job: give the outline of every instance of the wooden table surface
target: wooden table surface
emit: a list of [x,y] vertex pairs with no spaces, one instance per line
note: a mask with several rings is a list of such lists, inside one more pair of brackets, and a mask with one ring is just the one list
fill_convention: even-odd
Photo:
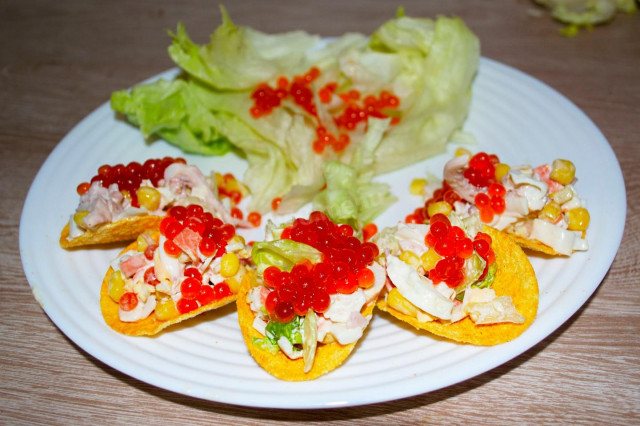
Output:
[[[640,161],[640,15],[618,15],[612,23],[567,39],[558,35],[559,26],[545,11],[526,0],[496,2],[434,1],[403,1],[408,15],[431,17],[440,14],[461,16],[481,40],[482,54],[528,73],[563,93],[588,115],[603,132],[619,159],[625,178],[628,201],[626,229],[618,255],[597,291],[574,316],[540,343],[506,364],[459,384],[401,400],[365,406],[326,410],[270,410],[241,407],[201,400],[163,390],[124,375],[84,352],[56,328],[34,299],[23,271],[18,248],[19,220],[26,194],[36,173],[54,147],[82,118],[109,98],[111,92],[128,86],[174,66],[165,52],[169,42],[166,32],[182,20],[194,39],[202,44],[221,20],[217,6],[211,1],[19,1],[1,0],[0,5],[0,173],[2,196],[0,215],[0,423],[160,423],[259,424],[282,421],[325,421],[371,424],[402,423],[514,423],[521,422],[640,423],[640,213],[640,175],[637,168]],[[234,22],[269,32],[302,29],[327,37],[350,31],[369,33],[393,15],[398,4],[390,1],[237,1],[227,5]]]

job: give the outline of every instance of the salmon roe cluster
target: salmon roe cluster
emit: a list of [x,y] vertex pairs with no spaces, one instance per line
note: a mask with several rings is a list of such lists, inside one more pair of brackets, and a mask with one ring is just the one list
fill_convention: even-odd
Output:
[[[378,97],[371,95],[366,95],[361,101],[362,95],[358,90],[352,89],[338,94],[338,82],[328,82],[315,93],[310,85],[320,76],[320,70],[316,67],[312,67],[303,75],[295,76],[291,82],[285,77],[279,77],[274,88],[266,83],[259,84],[250,97],[255,101],[250,109],[251,116],[256,119],[272,113],[274,109],[280,107],[284,99],[290,98],[318,121],[316,129],[316,138],[313,142],[313,151],[321,155],[327,147],[331,147],[335,152],[341,152],[348,146],[351,140],[347,133],[333,134],[320,124],[315,98],[324,104],[330,104],[337,95],[341,100],[343,105],[340,109],[332,118],[336,127],[349,131],[353,131],[359,123],[367,121],[368,117],[385,118],[389,117],[388,111],[399,107],[400,101],[397,96],[386,90],[381,91]],[[391,120],[392,125],[399,123],[401,117],[393,116]]]
[[[475,195],[474,202],[479,211],[479,215],[482,222],[489,223],[493,221],[495,215],[504,213],[506,206],[504,198],[506,190],[496,177],[496,165],[500,164],[498,156],[480,152],[471,157],[467,166],[463,171],[463,175],[472,186],[485,190]],[[423,207],[419,207],[405,218],[405,223],[424,223],[430,219],[430,205],[445,202],[449,211],[454,210],[454,202],[463,200],[460,196],[445,180],[441,187],[435,190],[431,198],[426,201]]]
[[275,108],[279,107],[285,98],[291,97],[294,102],[310,114],[316,117],[317,111],[314,101],[313,93],[309,86],[320,74],[320,70],[316,67],[312,67],[308,72],[301,76],[296,76],[291,83],[286,77],[280,77],[277,81],[277,86],[274,88],[265,83],[260,83],[251,96],[255,103],[250,110],[252,117],[257,118],[270,114]]
[[480,152],[471,157],[467,167],[463,173],[464,177],[474,186],[478,188],[486,188],[486,192],[478,193],[474,199],[476,206],[479,210],[481,222],[489,223],[494,219],[494,215],[504,213],[506,207],[504,199],[506,192],[504,186],[497,182],[496,175],[496,165],[501,164],[497,155]]
[[452,225],[447,217],[441,214],[435,214],[431,219],[430,229],[425,238],[425,244],[442,257],[428,273],[429,278],[435,285],[443,281],[448,287],[455,288],[462,284],[464,280],[464,262],[473,255],[474,251],[487,262],[480,279],[485,278],[489,266],[495,262],[495,255],[491,247],[492,239],[488,234],[479,231],[473,240],[466,236],[462,228]]
[[160,225],[160,233],[167,238],[163,247],[170,256],[178,256],[184,251],[196,258],[199,253],[207,257],[214,256],[219,257],[224,255],[227,243],[235,234],[235,227],[230,224],[226,224],[220,219],[215,217],[209,212],[205,212],[201,205],[192,204],[186,207],[182,206],[174,206],[169,209],[168,216],[163,219]]
[[263,279],[267,287],[271,289],[265,301],[265,306],[271,318],[280,322],[290,322],[296,315],[303,316],[311,309],[321,314],[329,308],[331,295],[339,293],[344,294],[352,294],[359,288],[367,288],[373,285],[375,278],[373,272],[368,267],[379,254],[379,248],[373,243],[360,241],[354,234],[353,228],[347,224],[338,225],[330,221],[324,213],[316,211],[311,214],[308,220],[299,218],[294,221],[292,225],[284,229],[281,237],[312,246],[322,252],[322,261],[314,264],[306,260],[297,264],[288,272],[271,265],[263,272]]
[[[226,245],[235,234],[235,229],[233,225],[223,223],[219,218],[215,218],[210,212],[205,212],[201,206],[196,204],[192,204],[186,207],[182,206],[174,206],[169,209],[167,217],[163,219],[160,225],[160,233],[167,238],[162,248],[168,255],[176,257],[183,253],[187,253],[191,258],[198,259],[198,254],[208,257],[212,256],[221,257],[226,253]],[[228,285],[224,281],[213,286],[202,283],[202,275],[196,267],[187,267],[184,273],[185,277],[180,286],[182,297],[176,303],[177,310],[181,313],[189,312],[201,306],[231,295],[232,293]]]
[[[378,98],[370,94],[364,98],[361,104],[357,103],[361,95],[357,90],[350,90],[348,94],[340,96],[347,106],[343,112],[334,119],[337,126],[349,130],[353,130],[361,122],[366,122],[368,117],[381,118],[386,118],[389,116],[382,111],[389,109],[395,109],[399,107],[400,101],[398,97],[385,90],[381,91]],[[397,124],[399,121],[399,117],[393,116],[390,124]]]
[[76,189],[78,194],[82,195],[86,193],[94,182],[98,182],[102,187],[107,188],[112,184],[117,184],[120,191],[126,192],[131,199],[131,203],[133,207],[140,207],[137,196],[137,192],[143,180],[148,179],[153,185],[157,187],[162,179],[164,179],[164,173],[167,167],[175,162],[186,164],[186,160],[179,158],[165,157],[161,159],[148,159],[142,164],[134,161],[127,164],[118,164],[113,166],[105,164],[99,167],[96,175],[91,178],[90,182],[84,182],[78,185]]

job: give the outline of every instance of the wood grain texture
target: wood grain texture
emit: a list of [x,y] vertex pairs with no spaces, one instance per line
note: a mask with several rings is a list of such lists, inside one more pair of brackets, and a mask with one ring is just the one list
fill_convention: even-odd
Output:
[[[565,324],[533,348],[509,362],[482,375],[438,391],[396,401],[360,407],[313,411],[252,409],[199,400],[156,388],[131,378],[94,359],[60,333],[38,305],[23,274],[18,247],[19,223],[22,206],[33,178],[51,150],[76,123],[110,97],[110,93],[173,67],[165,51],[169,42],[166,32],[182,20],[196,42],[204,42],[219,22],[219,11],[212,1],[88,1],[0,0],[0,186],[2,193],[0,217],[0,423],[54,423],[262,424],[290,421],[378,424],[449,423],[640,423],[640,174],[637,166],[640,161],[640,16],[618,15],[612,23],[569,39],[558,36],[559,25],[529,0],[505,2],[429,2],[414,0],[401,2],[409,15],[432,16],[439,14],[460,15],[480,37],[483,55],[517,68],[542,80],[569,98],[591,118],[609,140],[622,166],[628,197],[627,224],[620,251],[595,295]],[[302,28],[327,37],[350,31],[370,32],[393,15],[398,4],[390,1],[237,1],[226,5],[235,21],[270,33]]]

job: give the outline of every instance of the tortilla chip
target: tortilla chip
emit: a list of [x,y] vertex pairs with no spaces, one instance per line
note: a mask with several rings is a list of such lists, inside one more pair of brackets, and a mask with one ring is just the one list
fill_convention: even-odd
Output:
[[[241,284],[237,299],[238,319],[245,343],[250,353],[259,365],[269,373],[279,379],[290,381],[302,381],[315,379],[339,367],[348,357],[354,348],[357,342],[346,345],[342,345],[337,342],[322,344],[318,344],[313,365],[309,373],[304,373],[304,362],[302,358],[292,360],[279,350],[275,355],[261,349],[253,343],[252,339],[265,337],[253,328],[254,314],[246,300],[249,289],[258,284],[252,274],[246,274]],[[365,317],[370,316],[376,302],[372,302],[361,312]]]
[[385,300],[380,300],[377,305],[378,308],[407,323],[418,329],[425,330],[433,334],[462,343],[489,346],[507,342],[517,337],[528,328],[535,318],[537,313],[539,293],[537,281],[534,270],[524,252],[509,235],[485,226],[484,231],[492,237],[492,247],[496,256],[497,269],[494,282],[492,286],[498,296],[503,295],[510,296],[518,312],[526,318],[524,324],[504,323],[485,325],[477,325],[468,317],[455,323],[444,323],[438,320],[429,322],[419,322],[416,318],[404,314],[388,306]]
[[164,216],[148,215],[139,215],[141,216],[130,217],[111,223],[104,224],[95,230],[89,230],[69,241],[69,223],[66,224],[61,233],[59,244],[65,249],[90,245],[104,244],[118,242],[122,242],[134,240],[145,230],[159,227]]
[[[110,266],[102,282],[100,297],[100,302],[102,314],[105,321],[113,330],[130,336],[153,335],[170,326],[186,320],[208,311],[215,309],[233,302],[236,300],[237,295],[235,294],[200,307],[192,311],[178,316],[166,321],[159,321],[153,312],[145,319],[135,322],[124,322],[119,320],[119,305],[108,295],[109,277],[114,271]],[[136,250],[136,241],[122,251]]]

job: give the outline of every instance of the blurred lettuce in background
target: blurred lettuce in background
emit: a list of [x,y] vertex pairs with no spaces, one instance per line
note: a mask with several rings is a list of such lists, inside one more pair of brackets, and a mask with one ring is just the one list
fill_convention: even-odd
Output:
[[560,32],[564,35],[569,36],[576,35],[580,27],[584,27],[588,28],[593,26],[607,23],[614,19],[615,15],[619,12],[630,14],[637,12],[636,0],[533,0],[538,4],[550,9],[553,18],[569,25]]

